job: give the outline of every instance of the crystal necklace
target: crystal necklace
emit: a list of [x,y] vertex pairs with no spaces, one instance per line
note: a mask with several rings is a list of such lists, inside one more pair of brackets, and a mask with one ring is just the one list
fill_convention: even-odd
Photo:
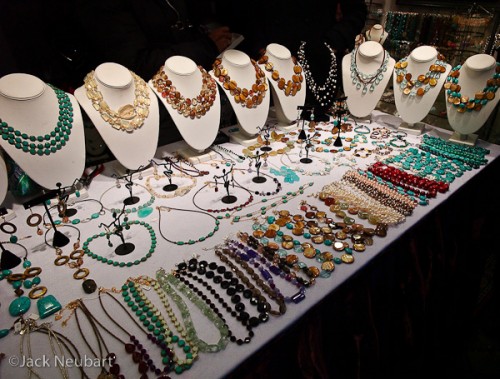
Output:
[[266,94],[267,88],[266,78],[265,74],[253,59],[250,60],[255,69],[256,80],[255,81],[250,89],[239,87],[236,81],[232,80],[228,73],[227,69],[223,67],[222,60],[218,58],[214,61],[213,68],[214,74],[219,80],[224,89],[230,92],[233,97],[234,101],[242,106],[250,109],[255,108],[260,104],[261,104]]
[[333,100],[336,91],[337,75],[337,63],[334,50],[325,42],[325,46],[330,50],[331,60],[330,67],[328,73],[327,78],[323,85],[318,85],[314,79],[310,70],[310,67],[305,55],[305,49],[306,42],[302,41],[297,54],[299,62],[303,69],[308,86],[318,103],[323,107],[329,105]]
[[263,55],[258,62],[260,64],[264,64],[265,70],[272,73],[271,75],[273,80],[277,82],[278,88],[284,92],[286,96],[295,96],[297,92],[301,90],[303,79],[302,70],[301,66],[297,64],[296,58],[292,56],[292,58],[294,65],[293,69],[294,73],[291,80],[286,81],[282,76],[281,78],[279,71],[274,69],[273,63],[269,61],[269,57],[267,55]]
[[497,62],[495,71],[492,77],[486,81],[486,86],[481,90],[475,93],[474,98],[467,97],[461,94],[461,88],[459,84],[459,80],[461,65],[454,67],[448,76],[444,87],[448,96],[447,99],[457,110],[457,112],[462,113],[474,111],[480,111],[484,105],[495,98],[495,94],[500,84],[500,63]]
[[152,80],[153,86],[161,95],[172,108],[177,110],[180,115],[181,113],[184,117],[193,119],[202,117],[210,110],[216,98],[217,92],[217,86],[214,79],[209,75],[205,69],[200,66],[198,68],[202,75],[202,84],[200,92],[196,97],[190,98],[185,98],[175,87],[164,71],[164,66],[162,66]]
[[68,95],[63,91],[48,84],[55,92],[58,100],[59,108],[59,114],[58,121],[55,128],[47,134],[35,136],[16,130],[6,122],[0,119],[0,127],[1,137],[16,148],[32,155],[47,156],[63,148],[69,140],[71,132],[73,119],[73,108]]
[[362,93],[365,94],[369,91],[372,92],[374,91],[376,86],[382,81],[384,75],[383,73],[387,71],[387,64],[389,60],[390,56],[384,49],[384,57],[380,67],[373,73],[369,74],[365,74],[358,69],[357,62],[357,56],[358,50],[357,48],[352,51],[351,56],[351,63],[350,68],[352,83],[358,91],[362,88]]
[[431,88],[436,86],[441,75],[441,74],[446,72],[446,64],[444,61],[444,56],[438,53],[437,59],[435,63],[431,64],[427,73],[419,75],[414,79],[412,74],[407,72],[408,60],[407,62],[408,57],[403,58],[395,64],[395,68],[396,80],[400,87],[404,95],[412,97],[418,96],[421,97],[425,95]]
[[133,105],[129,104],[123,105],[116,111],[112,110],[104,99],[102,94],[99,90],[95,78],[95,72],[91,71],[84,79],[85,87],[87,96],[90,100],[95,110],[99,112],[103,120],[111,125],[114,129],[131,132],[141,127],[149,114],[149,108],[150,102],[148,88],[144,80],[130,70],[130,73],[133,78],[135,87],[134,92],[135,97]]

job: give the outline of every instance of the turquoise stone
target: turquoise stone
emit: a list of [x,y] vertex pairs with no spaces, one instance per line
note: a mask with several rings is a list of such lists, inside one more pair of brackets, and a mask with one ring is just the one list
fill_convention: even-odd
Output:
[[0,339],[8,335],[9,331],[9,329],[4,329],[0,330]]
[[43,319],[55,313],[60,310],[61,310],[62,306],[61,305],[56,298],[52,295],[48,295],[39,299],[37,302],[37,306],[40,317],[41,318]]
[[12,301],[9,307],[9,312],[11,316],[16,317],[21,315],[27,312],[29,309],[31,305],[31,301],[28,297],[24,296],[21,296]]
[[153,208],[151,207],[147,207],[140,209],[138,212],[138,217],[143,218],[148,216],[153,212]]

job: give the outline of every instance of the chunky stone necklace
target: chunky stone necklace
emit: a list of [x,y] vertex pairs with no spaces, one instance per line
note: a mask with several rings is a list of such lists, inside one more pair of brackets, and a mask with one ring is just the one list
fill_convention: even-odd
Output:
[[153,86],[161,95],[170,106],[185,117],[193,119],[202,117],[210,110],[217,96],[217,86],[215,81],[202,66],[197,66],[202,75],[202,84],[200,92],[196,97],[190,98],[184,97],[177,89],[164,71],[164,66],[162,66],[152,80]]
[[278,88],[284,92],[286,96],[295,96],[297,92],[301,90],[303,79],[302,71],[302,67],[298,65],[295,57],[291,57],[294,64],[293,69],[294,73],[291,80],[286,81],[280,74],[278,70],[274,69],[274,64],[269,61],[269,57],[267,55],[263,55],[259,60],[258,63],[264,65],[266,71],[271,72],[271,76],[273,80],[277,82]]
[[384,75],[383,73],[387,71],[387,64],[389,60],[390,56],[384,49],[384,57],[381,65],[375,72],[370,74],[366,74],[362,72],[358,69],[357,62],[357,54],[358,50],[356,47],[351,53],[351,63],[350,68],[352,83],[355,87],[358,90],[362,89],[362,93],[365,94],[369,91],[373,92],[378,84],[382,81]]
[[311,92],[319,104],[324,107],[332,103],[336,91],[337,75],[337,63],[334,50],[325,42],[325,45],[330,52],[331,58],[330,66],[326,80],[323,85],[318,85],[314,79],[310,70],[310,67],[305,55],[305,48],[306,42],[302,41],[297,54],[299,62],[303,69],[308,86]]
[[228,73],[227,69],[223,67],[221,59],[216,59],[213,65],[214,74],[218,79],[225,90],[229,91],[235,102],[240,104],[243,107],[250,108],[248,109],[255,108],[261,104],[266,94],[267,86],[265,74],[253,59],[250,60],[255,69],[256,75],[256,80],[250,89],[239,87],[236,81],[232,80]]
[[92,103],[95,110],[99,112],[103,120],[108,123],[114,128],[118,130],[122,130],[128,132],[132,132],[136,129],[140,128],[149,114],[150,99],[147,85],[143,79],[131,71],[130,72],[133,78],[135,87],[134,92],[135,96],[134,103],[121,106],[117,111],[112,110],[104,99],[102,94],[99,90],[95,78],[95,72],[91,71],[84,79],[85,87],[87,96]]
[[445,57],[441,54],[438,54],[437,60],[432,64],[431,64],[427,73],[419,75],[414,79],[412,74],[407,72],[408,60],[407,62],[408,57],[403,58],[395,64],[395,68],[396,80],[400,87],[404,95],[412,97],[418,96],[421,97],[425,95],[429,90],[437,85],[441,74],[446,72],[446,64],[444,61]]
[[462,113],[474,111],[480,111],[487,103],[495,98],[495,94],[500,84],[500,63],[497,62],[495,71],[492,77],[486,81],[486,86],[481,90],[475,93],[474,98],[470,98],[469,96],[465,96],[461,94],[461,88],[459,84],[459,80],[461,65],[455,66],[450,73],[444,86],[446,90],[447,98],[448,102],[452,104],[457,110],[457,112]]
[[32,155],[47,156],[56,152],[64,147],[69,140],[71,132],[73,120],[73,107],[68,95],[63,91],[48,84],[55,91],[59,105],[59,116],[55,129],[44,135],[30,135],[15,129],[0,118],[0,131],[2,139],[12,145],[16,148]]

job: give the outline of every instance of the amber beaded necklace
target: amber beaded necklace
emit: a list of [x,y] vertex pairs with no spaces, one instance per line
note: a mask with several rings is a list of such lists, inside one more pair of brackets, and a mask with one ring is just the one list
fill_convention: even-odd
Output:
[[152,83],[155,88],[170,106],[185,117],[191,119],[200,118],[208,112],[212,106],[217,96],[217,86],[214,79],[211,77],[203,67],[199,66],[198,67],[202,75],[202,84],[200,92],[196,97],[190,98],[184,97],[177,89],[164,71],[164,66],[162,66],[155,75],[152,80]]
[[246,108],[255,108],[260,104],[261,104],[265,96],[267,90],[267,86],[265,74],[253,59],[250,60],[255,69],[256,75],[256,80],[250,89],[239,87],[236,81],[232,80],[228,73],[227,69],[223,67],[221,59],[216,59],[213,65],[214,74],[218,79],[225,90],[229,91],[233,97],[235,102]]
[[273,80],[277,82],[278,88],[284,92],[286,96],[295,96],[297,92],[301,90],[302,82],[303,82],[302,67],[297,64],[296,58],[292,56],[292,60],[294,64],[293,70],[295,75],[292,75],[292,79],[287,81],[282,77],[280,75],[279,71],[275,69],[273,63],[269,61],[269,57],[267,55],[263,55],[259,60],[258,63],[264,65],[265,70],[272,73],[271,76]]

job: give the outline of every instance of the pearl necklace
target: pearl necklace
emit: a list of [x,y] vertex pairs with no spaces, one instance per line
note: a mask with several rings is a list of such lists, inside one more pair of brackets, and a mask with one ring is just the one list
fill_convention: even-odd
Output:
[[149,114],[149,107],[150,103],[148,87],[144,80],[130,70],[130,73],[133,78],[135,87],[134,91],[135,97],[133,105],[129,104],[123,105],[116,111],[112,110],[104,99],[102,94],[99,90],[95,78],[95,72],[91,71],[84,79],[85,87],[87,96],[92,103],[94,109],[99,112],[103,120],[111,125],[114,129],[131,132],[141,127]]
[[336,92],[337,74],[337,63],[335,53],[334,51],[326,42],[324,43],[330,52],[331,58],[331,62],[326,81],[321,86],[317,84],[312,75],[309,64],[306,58],[304,49],[307,42],[302,41],[297,54],[299,62],[303,69],[308,86],[318,103],[323,107],[330,105]]
[[164,71],[164,66],[162,66],[153,78],[152,83],[154,87],[171,107],[184,116],[184,117],[193,119],[202,117],[210,110],[217,96],[217,86],[214,79],[211,77],[203,67],[199,66],[198,67],[202,75],[202,84],[200,92],[196,97],[190,98],[184,97],[177,89]]

